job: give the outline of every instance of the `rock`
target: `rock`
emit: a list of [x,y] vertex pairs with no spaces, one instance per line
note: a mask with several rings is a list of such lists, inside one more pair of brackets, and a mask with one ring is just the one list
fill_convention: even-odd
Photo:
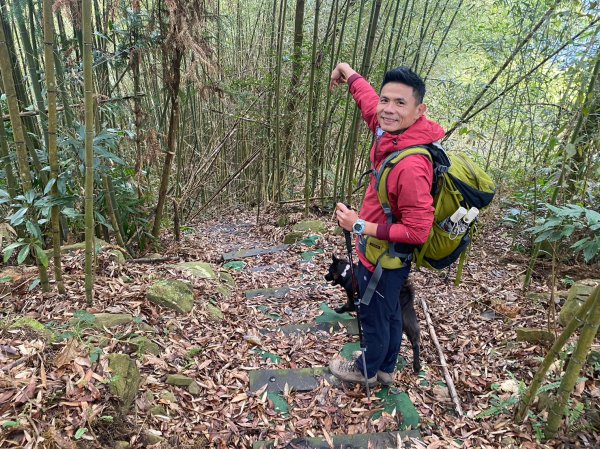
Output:
[[554,333],[546,330],[533,328],[516,328],[517,341],[523,341],[536,344],[544,344],[553,343],[555,339]]
[[288,244],[293,244],[299,241],[303,238],[304,234],[304,232],[292,232],[287,234],[284,238],[283,243]]
[[216,287],[217,291],[226,298],[230,298],[234,289],[236,288],[236,283],[234,279],[231,274],[225,271],[218,272],[218,277],[221,284]]
[[93,346],[100,348],[104,348],[110,345],[111,341],[112,340],[108,337],[104,335],[90,335],[88,338],[88,343]]
[[136,351],[139,355],[143,355],[149,353],[158,356],[160,355],[160,346],[148,338],[144,336],[135,336],[128,341],[134,346]]
[[93,326],[100,329],[105,328],[110,329],[115,327],[133,322],[133,315],[125,313],[119,314],[103,313],[99,313],[94,315],[95,319],[93,322]]
[[206,309],[208,313],[208,318],[212,321],[223,321],[225,317],[224,316],[223,312],[217,307],[209,303],[206,304]]
[[211,264],[202,262],[197,262],[188,262],[172,265],[172,267],[183,270],[187,270],[191,272],[195,276],[199,278],[208,279],[216,279],[216,275],[214,270]]
[[221,282],[228,287],[232,289],[236,289],[236,283],[232,275],[229,273],[225,271],[219,271],[218,275]]
[[177,398],[176,397],[172,392],[168,391],[165,391],[161,393],[160,398],[163,402],[164,401],[171,403],[175,403],[177,402]]
[[110,256],[111,260],[115,262],[118,265],[125,265],[126,261],[126,258],[123,252],[115,249],[110,251]]
[[187,282],[176,280],[160,280],[155,283],[148,289],[147,296],[148,300],[161,306],[186,314],[192,310],[194,298],[192,286]]
[[155,445],[163,442],[165,439],[160,431],[152,429],[149,429],[142,432],[142,440],[144,444],[144,447]]
[[115,448],[113,449],[129,449],[130,447],[130,443],[126,441],[116,441],[113,447]]
[[201,388],[198,384],[197,382],[193,381],[188,386],[188,392],[194,396],[199,396],[201,393]]
[[[525,296],[529,299],[535,302],[544,303],[548,303],[550,300],[550,292],[530,292]],[[556,291],[554,295],[554,299],[556,303],[566,300],[568,296],[568,291]]]
[[45,325],[38,321],[30,317],[25,316],[17,318],[10,326],[9,329],[29,329],[33,331],[45,340],[51,342],[56,339],[56,335],[52,331],[45,327]]
[[159,405],[157,405],[152,407],[151,407],[149,411],[150,415],[155,416],[155,415],[168,416],[168,414],[166,410],[163,406]]
[[598,279],[587,279],[576,282],[570,289],[565,303],[560,311],[559,317],[559,321],[562,326],[566,326],[576,314],[582,304],[586,301],[596,285],[600,282]]
[[172,374],[167,376],[166,383],[170,385],[180,386],[184,386],[186,387],[190,385],[190,384],[195,381],[191,378],[180,374]]
[[227,286],[223,285],[219,285],[216,287],[216,291],[220,294],[226,299],[232,298],[231,297],[232,295],[232,291]]
[[289,223],[289,217],[285,215],[282,215],[277,219],[276,224],[279,227],[283,227],[288,225]]
[[326,227],[324,223],[318,220],[307,220],[296,223],[293,227],[293,231],[298,232],[314,232],[322,234],[326,232]]
[[118,397],[121,400],[125,413],[133,403],[137,394],[141,379],[140,373],[135,361],[125,354],[111,354],[108,356],[109,364],[109,368],[111,372],[111,380],[109,383],[109,389],[112,394]]

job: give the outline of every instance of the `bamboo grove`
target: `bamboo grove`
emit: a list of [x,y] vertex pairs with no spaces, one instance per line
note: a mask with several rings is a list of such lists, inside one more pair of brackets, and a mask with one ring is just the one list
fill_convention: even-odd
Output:
[[314,203],[329,207],[336,201],[356,202],[352,196],[360,174],[367,170],[371,138],[355,106],[343,89],[329,91],[329,74],[338,61],[347,61],[377,88],[386,69],[407,65],[427,80],[429,115],[447,128],[446,148],[466,150],[495,176],[501,186],[524,205],[526,226],[548,211],[539,206],[548,202],[553,208],[576,203],[584,211],[597,207],[600,190],[599,10],[596,2],[561,0],[493,1],[417,0],[254,0],[225,2],[202,0],[0,0],[0,64],[3,119],[0,123],[0,242],[5,264],[36,263],[42,289],[63,291],[59,247],[66,242],[86,241],[86,297],[93,302],[94,237],[118,244],[134,256],[160,245],[161,232],[170,232],[176,240],[196,219],[220,211],[255,208],[259,212],[270,205],[296,202],[307,210]]
[[[13,203],[7,214],[32,206],[10,225],[21,238],[38,241],[39,250],[68,239],[81,240],[85,228],[136,253],[144,250],[166,227],[178,236],[182,225],[214,209],[233,207],[260,207],[273,202],[304,201],[307,208],[314,197],[325,204],[350,195],[367,164],[368,135],[346,93],[327,90],[329,74],[336,61],[346,60],[376,86],[386,69],[399,65],[411,66],[427,80],[429,113],[448,128],[447,147],[468,149],[505,180],[533,182],[542,197],[553,186],[562,199],[589,202],[590,181],[597,173],[597,138],[598,19],[591,5],[565,1],[493,4],[449,0],[393,2],[357,0],[306,1],[196,2],[175,0],[152,2],[46,2],[19,0],[2,3],[2,64],[4,124],[2,135],[2,188]],[[18,199],[31,192],[32,200]]]

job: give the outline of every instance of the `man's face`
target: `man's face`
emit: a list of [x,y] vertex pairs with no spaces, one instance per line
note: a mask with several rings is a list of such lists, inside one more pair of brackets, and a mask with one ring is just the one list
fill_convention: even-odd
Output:
[[417,101],[413,94],[413,88],[405,84],[394,82],[389,82],[382,87],[380,94],[380,99],[377,108],[377,116],[380,128],[387,132],[392,133],[407,129],[419,118],[424,114],[427,108],[424,103],[417,104]]

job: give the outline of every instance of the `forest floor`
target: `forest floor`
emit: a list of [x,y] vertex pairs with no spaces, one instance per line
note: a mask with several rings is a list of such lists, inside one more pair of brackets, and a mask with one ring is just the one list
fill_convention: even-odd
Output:
[[[111,448],[119,441],[128,441],[132,448],[149,446],[147,430],[160,437],[154,448],[250,448],[258,440],[276,440],[275,447],[283,447],[297,437],[318,436],[329,440],[334,435],[397,430],[402,417],[386,413],[371,419],[382,407],[376,398],[369,404],[360,386],[353,389],[334,387],[323,380],[313,392],[285,391],[290,413],[278,414],[266,394],[249,392],[249,371],[259,369],[324,367],[345,343],[357,340],[342,330],[327,336],[312,332],[287,337],[280,333],[261,334],[261,330],[288,324],[311,323],[321,312],[322,301],[334,307],[346,301],[342,289],[323,280],[333,255],[345,256],[343,237],[336,233],[332,214],[317,213],[310,218],[323,220],[328,229],[311,248],[296,243],[282,252],[247,258],[243,271],[230,271],[237,285],[230,297],[216,292],[213,282],[173,268],[175,262],[202,261],[221,266],[223,253],[240,248],[264,248],[279,245],[294,223],[303,219],[301,212],[290,210],[263,213],[257,226],[255,213],[242,213],[210,219],[186,229],[180,243],[166,235],[161,256],[174,259],[160,263],[127,263],[121,266],[100,253],[92,307],[85,303],[82,251],[63,255],[67,295],[27,290],[36,274],[33,268],[18,268],[19,277],[3,295],[0,334],[0,447]],[[461,286],[453,286],[455,268],[438,274],[416,269],[410,274],[417,291],[416,309],[421,323],[423,372],[417,376],[409,367],[396,374],[396,387],[408,393],[420,415],[420,442],[411,441],[414,448],[551,448],[600,447],[600,435],[590,424],[600,411],[600,364],[588,366],[573,394],[569,426],[557,439],[541,443],[537,440],[547,413],[534,411],[522,426],[511,421],[520,381],[529,384],[546,349],[540,345],[516,341],[515,329],[520,326],[545,328],[548,318],[548,301],[521,291],[527,257],[512,250],[522,237],[501,225],[497,208],[486,215],[464,271]],[[143,378],[133,409],[124,416],[109,389],[106,354],[122,352],[136,355],[127,338],[133,334],[146,336],[159,345],[160,355],[138,355],[137,362]],[[193,284],[196,303],[191,313],[182,315],[159,307],[145,299],[149,284],[159,279],[184,279]],[[74,328],[68,323],[83,310],[89,312],[131,313],[137,321],[112,329]],[[446,387],[437,352],[425,321],[419,298],[426,301],[465,415],[458,418]],[[41,322],[61,336],[52,343],[32,330],[10,328],[7,323],[16,316],[28,316]],[[600,271],[597,266],[560,266],[558,280],[589,278]],[[166,375],[177,373],[192,377],[201,388],[198,395],[165,383]],[[284,298],[247,299],[244,291],[267,287],[290,287]],[[541,260],[530,292],[547,293],[550,263]],[[224,313],[224,320],[211,319],[206,306],[210,302]],[[274,225],[285,212],[290,224],[281,228]],[[304,261],[300,255],[309,249],[315,252],[311,261]],[[409,345],[403,344],[402,355],[412,361]],[[148,413],[154,405],[162,405],[164,414]],[[265,352],[279,355],[277,362],[261,356]],[[551,376],[560,377],[560,366]]]

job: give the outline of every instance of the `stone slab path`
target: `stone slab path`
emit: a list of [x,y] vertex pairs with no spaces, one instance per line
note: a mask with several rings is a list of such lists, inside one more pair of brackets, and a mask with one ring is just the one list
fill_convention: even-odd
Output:
[[[408,449],[412,447],[409,438],[419,438],[419,432],[414,430],[403,432],[405,431],[349,435],[332,436],[333,448],[354,449],[373,449],[404,448]],[[273,441],[265,442],[257,442],[253,445],[253,449],[271,449],[275,448],[294,449],[331,449],[332,446],[326,440],[318,438],[303,438],[294,440],[283,446],[279,445],[275,446]]]
[[[226,267],[253,275],[261,274],[261,288],[246,289],[244,294],[249,306],[263,313],[267,322],[274,324],[258,330],[263,337],[272,339],[293,338],[295,334],[311,332],[326,341],[333,332],[344,331],[353,336],[359,335],[355,316],[347,313],[338,315],[324,302],[319,304],[320,314],[309,322],[288,323],[277,325],[284,312],[273,313],[273,304],[285,305],[291,292],[300,291],[308,296],[310,292],[324,287],[290,280],[288,285],[264,286],[265,279],[281,282],[281,271],[290,267],[284,263],[268,265],[262,263],[252,264],[251,258],[280,253],[290,254],[291,263],[301,267],[311,263],[315,256],[323,253],[323,249],[307,250],[298,254],[298,245],[313,246],[319,237],[313,236],[291,245],[285,244],[272,246],[264,245],[264,241],[251,248],[247,237],[244,243],[245,249],[235,249],[222,255]],[[419,415],[407,394],[394,388],[385,387],[374,390],[373,394],[378,397],[377,410],[371,415],[371,419],[378,419],[384,412],[397,416],[400,431],[352,435],[331,435],[331,441],[321,438],[306,437],[290,441],[285,447],[281,441],[256,441],[252,449],[283,448],[330,449],[332,443],[335,448],[353,449],[366,448],[411,448],[410,438],[419,438],[419,432],[415,429],[419,422]],[[286,398],[289,391],[308,392],[318,389],[325,382],[340,389],[344,387],[329,371],[326,365],[308,368],[288,369],[249,369],[249,393],[266,392],[274,414],[288,416],[291,407]],[[253,349],[263,358],[277,365],[286,354],[274,354],[257,348]],[[349,360],[359,347],[358,342],[345,345],[340,353]],[[402,357],[398,364],[399,370],[407,364]],[[231,233],[236,233],[230,225],[226,230]]]

